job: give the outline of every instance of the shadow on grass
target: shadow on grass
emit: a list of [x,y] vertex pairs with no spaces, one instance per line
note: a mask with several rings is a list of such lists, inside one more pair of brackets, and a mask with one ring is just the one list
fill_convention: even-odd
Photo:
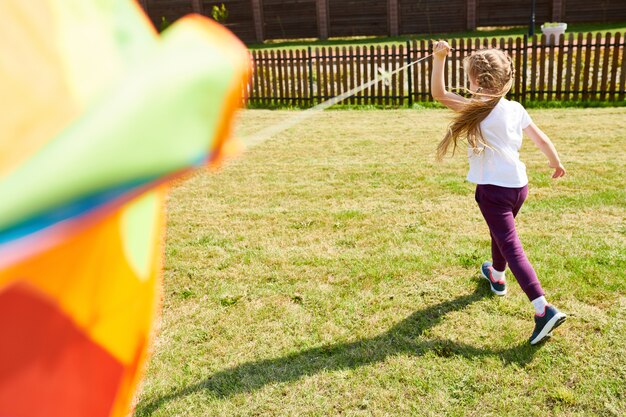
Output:
[[400,354],[420,356],[430,352],[442,357],[458,356],[472,358],[489,356],[499,357],[504,364],[515,364],[523,367],[531,361],[538,348],[530,346],[526,341],[505,350],[495,350],[480,348],[447,340],[419,340],[422,334],[442,321],[446,314],[464,309],[473,303],[491,294],[487,287],[479,284],[473,293],[440,303],[415,312],[391,328],[386,332],[375,337],[359,340],[353,342],[319,347],[295,353],[283,357],[246,363],[216,373],[207,378],[192,385],[178,389],[147,402],[141,402],[137,405],[136,416],[146,416],[151,414],[164,404],[174,399],[205,390],[219,399],[242,393],[255,391],[269,384],[289,382],[324,371],[335,371],[345,369],[352,369],[383,361],[388,357]]

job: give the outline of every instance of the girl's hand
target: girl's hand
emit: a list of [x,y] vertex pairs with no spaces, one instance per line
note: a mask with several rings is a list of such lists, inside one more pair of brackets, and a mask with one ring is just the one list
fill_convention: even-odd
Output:
[[451,49],[450,45],[445,41],[438,41],[433,44],[433,55],[438,58],[445,58],[448,54]]
[[566,174],[566,170],[565,169],[561,163],[556,164],[552,164],[551,162],[550,167],[555,169],[554,174],[553,172],[552,178],[554,179],[562,177]]

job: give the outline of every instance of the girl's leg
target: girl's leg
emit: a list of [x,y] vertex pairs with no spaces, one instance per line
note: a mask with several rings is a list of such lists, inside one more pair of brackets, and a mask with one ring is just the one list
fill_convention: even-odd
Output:
[[532,266],[525,255],[515,228],[514,218],[527,196],[527,187],[520,189],[512,189],[488,185],[484,186],[478,185],[477,190],[477,200],[482,213],[489,227],[492,237],[500,253],[505,259],[518,282],[535,308],[535,326],[529,341],[532,346],[546,339],[553,329],[557,327],[565,321],[566,315],[553,306],[548,304],[545,299],[543,290]]
[[496,271],[503,272],[505,271],[507,265],[506,260],[502,254],[495,239],[493,235],[490,230],[491,240],[492,266]]
[[[527,192],[525,188],[521,190],[488,185],[478,185],[477,196],[479,207],[489,227],[493,240],[524,292],[531,301],[545,295],[536,274],[525,253],[518,236],[515,226],[514,218],[523,203]],[[494,269],[498,270],[499,266]]]
[[[504,272],[507,265],[506,260],[502,254],[495,239],[493,235],[490,230],[491,242],[491,247],[493,268],[497,271]],[[520,196],[521,197],[518,202],[513,208],[512,212],[514,218],[515,218],[527,196],[527,187],[525,187]]]

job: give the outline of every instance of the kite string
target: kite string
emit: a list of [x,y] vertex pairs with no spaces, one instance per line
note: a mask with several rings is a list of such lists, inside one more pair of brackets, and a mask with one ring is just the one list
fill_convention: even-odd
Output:
[[385,72],[379,67],[380,77],[378,74],[375,79],[364,83],[348,91],[327,100],[315,106],[304,111],[300,112],[293,117],[283,122],[265,128],[250,136],[241,139],[247,147],[250,148],[259,144],[279,133],[280,133],[292,127],[338,103],[348,98],[381,81],[390,79],[393,75],[410,67],[434,55],[430,54],[407,64],[391,72]]

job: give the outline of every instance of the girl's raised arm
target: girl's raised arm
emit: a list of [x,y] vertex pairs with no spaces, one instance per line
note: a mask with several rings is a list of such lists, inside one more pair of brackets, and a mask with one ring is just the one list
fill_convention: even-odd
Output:
[[547,135],[533,123],[530,123],[523,131],[535,144],[540,150],[549,160],[549,166],[555,170],[551,178],[558,178],[564,176],[566,172],[565,169],[561,163],[557,152],[553,144]]
[[444,80],[444,74],[445,62],[447,55],[451,48],[447,42],[443,41],[438,41],[433,46],[433,65],[431,81],[431,94],[433,98],[451,109],[456,111],[461,110],[468,101],[467,99],[459,95],[446,90]]

